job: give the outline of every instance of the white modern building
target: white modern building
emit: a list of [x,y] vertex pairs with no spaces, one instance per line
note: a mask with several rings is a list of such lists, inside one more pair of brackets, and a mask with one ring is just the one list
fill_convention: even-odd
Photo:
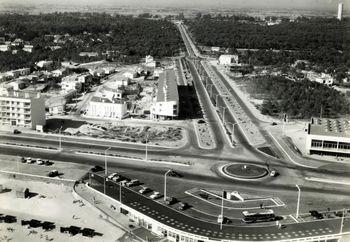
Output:
[[350,157],[350,121],[345,119],[328,119],[312,118],[308,126],[308,133],[306,139],[306,149],[308,154],[314,154],[335,156]]
[[238,55],[221,55],[219,58],[219,65],[227,65],[229,66],[233,64],[237,64],[238,62]]
[[53,61],[49,61],[43,60],[38,62],[37,61],[36,65],[41,68],[46,68],[50,67],[53,63]]
[[34,129],[42,129],[46,122],[45,115],[45,101],[43,96],[26,93],[18,92],[13,92],[6,95],[0,96],[0,124],[3,125],[26,127]]
[[24,51],[31,53],[33,49],[33,45],[23,45],[25,46],[21,49]]
[[337,19],[341,21],[342,20],[343,8],[343,3],[339,3],[338,6],[338,10]]
[[158,87],[156,100],[153,104],[151,108],[151,117],[154,119],[167,119],[177,117],[179,113],[179,97],[178,93],[176,76],[174,70],[166,70],[160,74],[158,82]]
[[98,118],[113,119],[122,119],[128,116],[127,109],[127,105],[123,100],[116,98],[110,98],[102,96],[94,96],[90,101],[86,109],[86,113],[85,114],[90,117]]
[[6,45],[0,45],[0,51],[5,52],[10,50],[10,45],[4,44]]

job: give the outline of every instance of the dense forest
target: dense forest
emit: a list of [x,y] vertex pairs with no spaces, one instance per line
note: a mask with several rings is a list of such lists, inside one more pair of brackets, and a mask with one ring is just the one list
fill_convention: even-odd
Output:
[[262,76],[250,79],[249,81],[249,89],[253,95],[257,93],[263,96],[264,101],[260,108],[261,112],[268,115],[274,116],[286,113],[292,118],[309,118],[313,116],[319,116],[322,114],[323,117],[337,117],[344,114],[349,113],[349,103],[344,95],[334,89],[318,83],[309,81],[307,79],[296,82],[291,81],[283,77],[269,76]]
[[[186,23],[197,42],[202,45],[209,46],[218,46],[232,49],[243,48],[264,50],[263,52],[251,52],[246,56],[242,56],[246,61],[250,60],[252,64],[257,63],[267,64],[288,63],[294,62],[297,59],[305,59],[323,67],[332,69],[345,67],[350,69],[350,19],[345,19],[339,22],[337,19],[323,18],[298,18],[294,22],[284,19],[280,24],[268,26],[260,21],[253,20],[249,21],[238,21],[234,18],[202,16],[191,20],[187,20]],[[278,52],[265,52],[265,50],[280,50]]]
[[[0,67],[3,69],[11,69],[15,67],[30,66],[36,61],[43,59],[61,60],[66,59],[77,61],[84,61],[88,57],[80,57],[79,53],[83,51],[93,51],[101,53],[105,51],[111,51],[115,54],[114,59],[130,63],[138,62],[141,58],[148,54],[158,58],[175,55],[178,53],[182,45],[182,41],[178,31],[172,23],[166,20],[159,19],[155,20],[142,17],[136,17],[119,15],[113,16],[101,13],[55,13],[53,14],[30,15],[8,14],[0,15],[0,37],[5,37],[6,40],[12,41],[17,38],[21,38],[28,43],[34,45],[33,53],[25,53],[20,51],[14,55],[4,52],[0,52]],[[53,51],[46,47],[58,44],[53,43],[53,35],[62,35],[65,41],[59,44],[63,48],[59,50]],[[98,59],[97,57],[92,57],[91,60]]]

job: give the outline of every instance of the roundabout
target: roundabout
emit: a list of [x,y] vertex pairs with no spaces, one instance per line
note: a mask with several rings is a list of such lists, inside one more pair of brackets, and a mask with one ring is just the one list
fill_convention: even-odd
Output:
[[231,178],[238,179],[248,179],[246,180],[252,179],[256,179],[264,177],[268,174],[268,170],[264,167],[257,165],[245,163],[238,163],[234,164],[229,164],[222,167],[221,168],[222,172],[227,176]]

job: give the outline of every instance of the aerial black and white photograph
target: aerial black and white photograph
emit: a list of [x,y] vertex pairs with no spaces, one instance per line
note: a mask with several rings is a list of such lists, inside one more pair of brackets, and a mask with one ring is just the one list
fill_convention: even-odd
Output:
[[350,0],[50,0],[0,0],[0,242],[256,242],[350,242]]

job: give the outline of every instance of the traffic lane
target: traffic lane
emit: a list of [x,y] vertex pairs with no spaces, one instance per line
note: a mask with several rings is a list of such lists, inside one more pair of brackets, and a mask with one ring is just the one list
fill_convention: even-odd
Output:
[[[340,219],[329,221],[331,220],[322,220],[303,223],[289,224],[281,231],[277,226],[257,226],[253,225],[249,226],[236,226],[224,224],[221,229],[219,224],[205,221],[193,218],[168,207],[162,203],[154,201],[132,190],[127,189],[110,182],[106,182],[115,185],[112,187],[106,185],[106,194],[117,200],[121,188],[122,196],[122,203],[146,215],[159,222],[182,231],[206,237],[217,239],[238,239],[244,241],[257,241],[269,239],[277,241],[286,238],[299,238],[338,233],[339,226],[333,225],[337,222],[340,223]],[[93,177],[98,182],[103,183],[103,177]],[[97,186],[98,191],[103,192],[101,186]]]
[[[294,184],[289,184],[284,181],[283,177],[277,178],[282,180],[280,183],[272,184],[271,181],[276,178],[267,177],[266,179],[254,181],[248,181],[234,180],[223,177],[210,175],[197,173],[199,172],[185,167],[176,168],[184,175],[185,182],[198,181],[204,181],[210,184],[219,185],[217,186],[226,185],[231,186],[235,183],[235,187],[243,189],[247,188],[262,189],[270,189],[273,191],[290,191],[295,192],[295,185],[297,181],[296,179]],[[0,147],[0,153],[10,155],[32,157],[39,157],[45,159],[49,159],[67,162],[86,164],[93,166],[97,165],[104,166],[104,156],[96,157],[86,156],[64,152],[57,153],[53,153],[45,151],[29,150],[25,150],[15,147]],[[163,164],[159,163],[155,164],[142,161],[138,161],[130,162],[130,160],[126,160],[115,158],[113,160],[109,159],[108,162],[108,169],[112,171],[114,169],[117,171],[121,169],[132,172],[140,171],[148,175],[150,178],[164,173],[172,167],[167,164]],[[329,184],[311,185],[309,183],[302,186],[304,192],[318,192],[331,195],[349,195],[347,187],[341,186],[335,187]]]
[[215,150],[221,150],[225,147],[227,148],[231,146],[226,142],[227,138],[225,136],[224,132],[220,126],[221,126],[220,121],[217,116],[215,112],[216,111],[211,108],[212,106],[211,102],[207,97],[206,92],[201,81],[192,61],[188,60],[190,71],[193,77],[194,83],[196,89],[199,94],[199,98],[201,98],[203,103],[206,108],[206,111],[207,119],[211,128],[213,132],[214,138],[216,142],[217,146]]
[[[73,144],[79,148],[83,146],[87,146],[88,148],[92,148],[92,146],[97,147],[103,147],[107,148],[111,146],[122,148],[132,149],[136,150],[145,149],[145,144],[138,144],[118,142],[104,140],[90,139],[86,138],[82,139],[68,136],[61,136],[62,146],[66,145],[68,147],[72,147]],[[43,135],[28,134],[26,135],[15,135],[0,135],[0,139],[2,142],[9,141],[35,143],[40,143],[44,144],[51,145],[58,148],[59,144],[59,136]],[[182,147],[177,147],[173,148],[153,145],[148,145],[148,149],[151,150],[160,151],[172,149],[178,149]]]

